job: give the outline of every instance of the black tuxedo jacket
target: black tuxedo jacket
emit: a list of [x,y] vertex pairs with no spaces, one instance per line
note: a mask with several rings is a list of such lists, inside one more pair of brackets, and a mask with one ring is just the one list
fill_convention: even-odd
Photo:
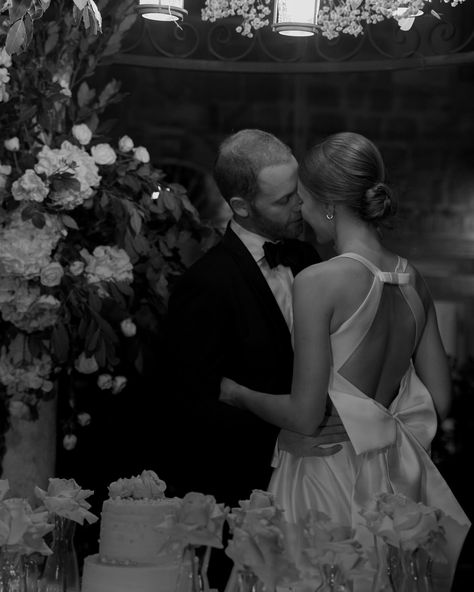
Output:
[[[271,460],[278,429],[246,411],[231,407],[218,401],[221,377],[227,376],[246,386],[266,393],[287,394],[291,390],[293,353],[290,333],[279,307],[258,265],[235,233],[229,227],[222,240],[184,273],[176,285],[170,297],[166,328],[166,388],[159,400],[160,422],[167,444],[156,464],[157,472],[168,484],[168,494],[183,495],[190,490],[214,495],[217,501],[233,506],[240,500],[247,499],[254,488],[266,489],[271,473]],[[306,266],[320,261],[318,253],[305,242],[303,257]]]

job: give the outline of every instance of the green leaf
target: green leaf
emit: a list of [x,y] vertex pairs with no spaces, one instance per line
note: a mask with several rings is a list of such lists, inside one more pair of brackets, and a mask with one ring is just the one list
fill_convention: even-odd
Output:
[[64,213],[61,217],[62,223],[67,227],[75,230],[79,230],[79,227],[75,220],[70,216],[65,214]]
[[[86,354],[90,356],[90,355],[94,354],[97,349],[101,332],[98,326],[96,329],[90,336],[86,337],[85,346],[85,350]],[[95,322],[94,324],[95,328],[96,326]]]
[[29,13],[27,13],[24,17],[24,22],[26,35],[25,46],[27,47],[30,43],[32,39],[33,35],[33,21]]
[[36,228],[41,229],[45,226],[46,221],[44,215],[38,212],[36,212],[31,216],[31,220],[33,224]]
[[95,96],[96,92],[95,89],[91,89],[88,85],[87,82],[83,82],[80,86],[77,93],[77,99],[79,107],[83,107],[88,105]]
[[101,299],[96,293],[91,290],[89,293],[89,296],[88,300],[90,308],[97,313],[101,311],[102,307],[102,301]]
[[51,186],[54,191],[67,191],[71,190],[79,193],[81,187],[79,180],[73,177],[61,176],[61,177],[55,175],[52,179]]
[[57,323],[53,328],[51,336],[51,346],[55,356],[59,363],[63,363],[67,361],[69,352],[69,336],[68,332],[63,323]]
[[142,218],[139,213],[135,208],[131,213],[129,222],[132,229],[136,234],[139,234],[142,227]]
[[20,53],[23,48],[26,38],[26,31],[25,26],[22,20],[17,20],[10,28],[8,32],[5,44],[5,48],[8,54],[12,55],[16,53]]
[[32,0],[12,0],[12,4],[9,9],[9,19],[11,23],[13,23],[18,20],[23,18],[32,4]]
[[23,221],[26,221],[32,218],[35,213],[38,213],[38,210],[36,206],[32,205],[28,205],[23,209],[21,213],[21,217]]
[[94,354],[97,362],[100,367],[105,367],[106,363],[106,346],[104,341],[101,336],[98,341],[97,347],[95,352]]

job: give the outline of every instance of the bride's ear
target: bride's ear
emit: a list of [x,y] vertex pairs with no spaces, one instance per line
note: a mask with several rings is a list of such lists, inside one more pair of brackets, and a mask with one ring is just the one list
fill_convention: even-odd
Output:
[[233,197],[229,200],[229,204],[234,214],[242,218],[247,218],[250,214],[249,209],[249,205],[248,201],[240,197]]

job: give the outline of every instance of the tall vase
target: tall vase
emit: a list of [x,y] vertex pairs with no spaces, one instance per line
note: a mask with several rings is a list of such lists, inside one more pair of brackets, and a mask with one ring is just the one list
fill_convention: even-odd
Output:
[[421,549],[416,549],[412,551],[401,551],[401,561],[403,568],[403,572],[400,584],[396,592],[433,592],[433,587],[431,579],[430,566],[431,562],[429,556]]
[[325,564],[320,567],[321,583],[316,590],[316,592],[350,592],[349,581],[348,583],[338,565],[332,564]]
[[237,578],[237,592],[262,592],[263,588],[263,584],[252,570],[248,568],[243,568],[238,571]]
[[15,417],[10,417],[10,426],[5,435],[5,445],[6,449],[4,457],[0,459],[0,474],[2,479],[8,479],[10,487],[9,496],[25,498],[33,505],[37,501],[34,492],[35,485],[46,490],[49,477],[54,476],[56,456],[56,399],[46,401],[40,401],[38,408],[38,419],[28,420]]
[[23,556],[17,551],[11,550],[6,546],[0,547],[0,588],[2,592],[26,592],[26,579],[24,567]]
[[53,531],[52,554],[47,557],[39,587],[39,592],[80,592],[80,583],[78,561],[76,551],[74,545],[75,522],[64,517],[55,516],[55,526]]

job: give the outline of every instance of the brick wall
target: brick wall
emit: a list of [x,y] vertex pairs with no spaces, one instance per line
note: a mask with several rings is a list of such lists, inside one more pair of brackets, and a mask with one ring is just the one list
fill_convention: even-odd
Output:
[[[388,242],[400,252],[414,260],[426,275],[436,299],[457,301],[464,334],[463,349],[474,350],[470,343],[474,328],[473,316],[474,280],[474,64],[431,69],[358,73],[325,73],[309,75],[219,73],[149,69],[115,65],[103,70],[100,75],[107,79],[113,76],[123,81],[123,90],[131,93],[113,113],[118,119],[117,134],[126,133],[149,148],[154,163],[169,163],[170,170],[187,185],[193,175],[199,177],[192,182],[203,195],[195,197],[203,208],[206,200],[217,204],[218,197],[208,177],[218,142],[227,134],[245,127],[257,127],[271,131],[289,143],[297,156],[313,142],[333,132],[350,130],[365,134],[377,143],[385,159],[389,179],[399,196],[400,218],[396,231],[387,236]],[[185,167],[177,168],[175,160],[185,161]]]

